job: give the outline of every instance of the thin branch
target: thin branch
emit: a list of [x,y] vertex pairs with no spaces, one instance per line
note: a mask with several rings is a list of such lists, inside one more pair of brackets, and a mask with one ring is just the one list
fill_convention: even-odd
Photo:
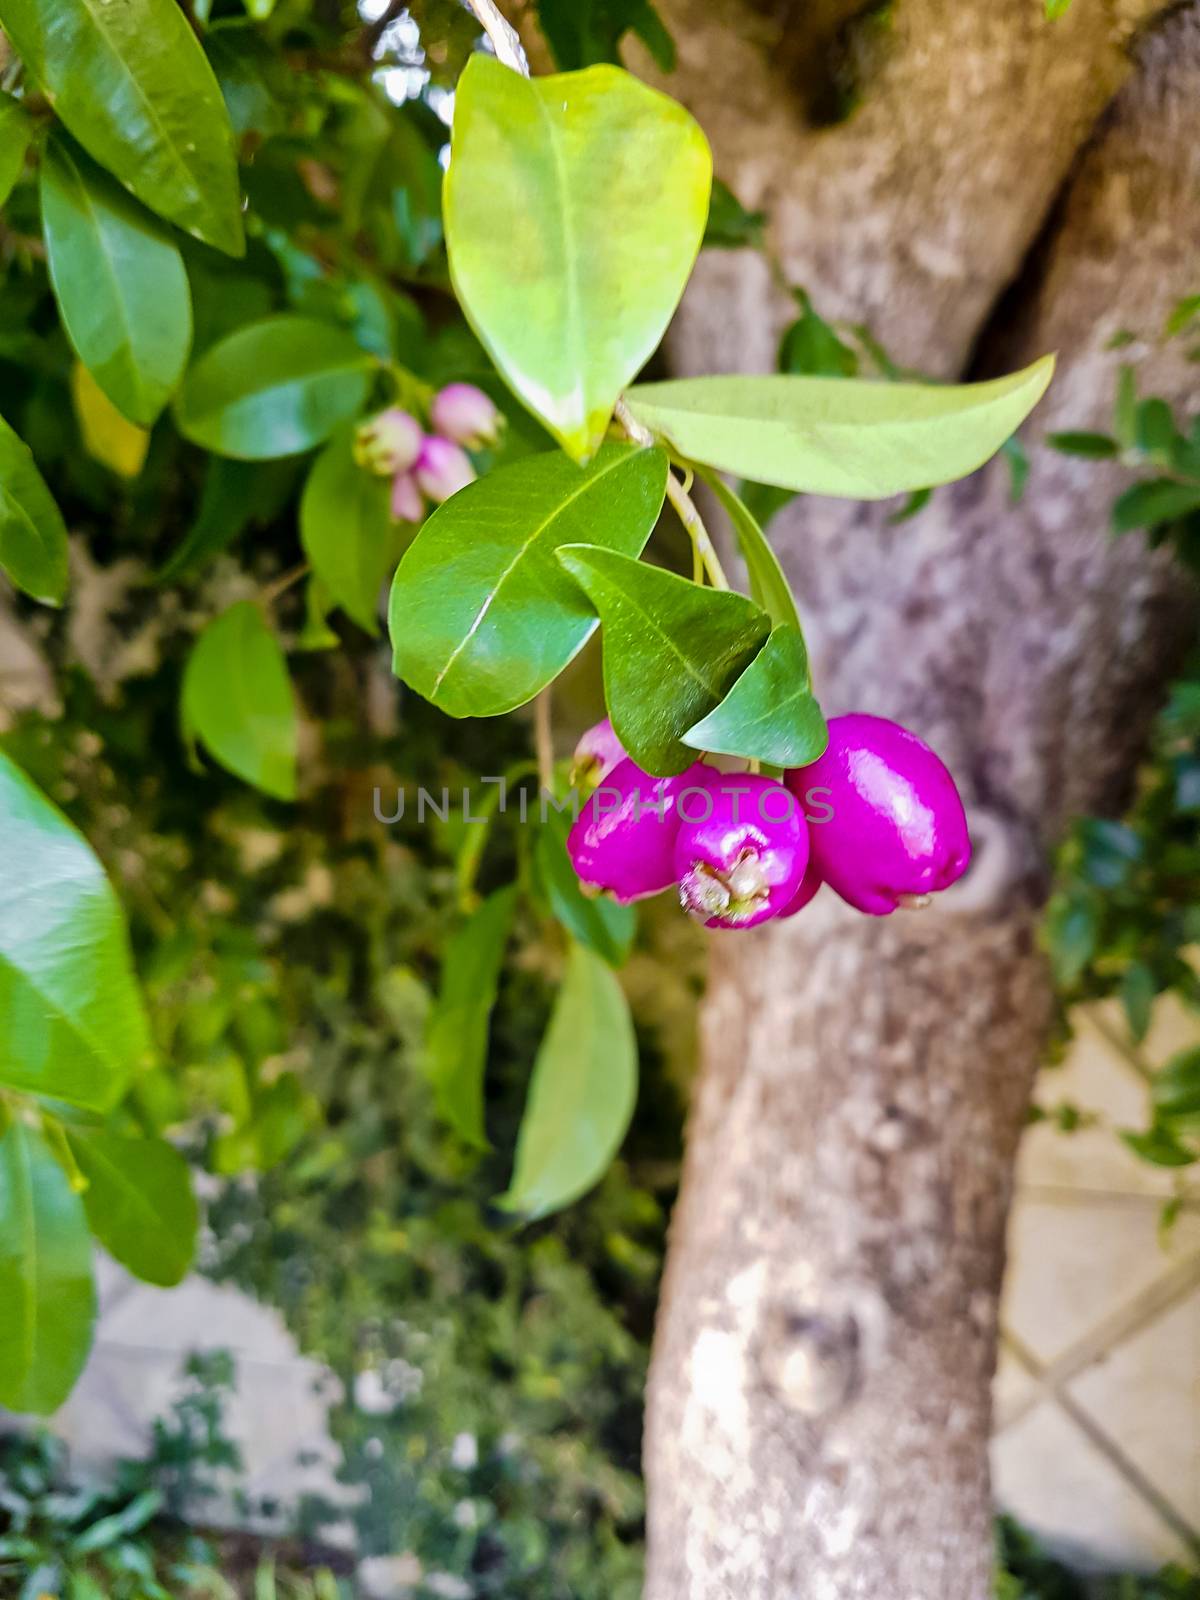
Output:
[[[713,589],[729,590],[730,586],[717,553],[702,517],[683,484],[676,479],[673,472],[669,470],[667,478],[667,495],[690,537],[708,575]],[[614,418],[632,442],[645,446],[652,446],[658,443],[653,434],[635,419],[623,399],[618,399],[614,411]]]
[[305,561],[292,568],[264,587],[260,593],[260,599],[263,604],[269,606],[275,603],[281,595],[306,576],[310,570],[309,562]]
[[518,34],[502,15],[492,0],[468,0],[469,5],[491,43],[498,60],[526,77],[530,75],[529,65]]

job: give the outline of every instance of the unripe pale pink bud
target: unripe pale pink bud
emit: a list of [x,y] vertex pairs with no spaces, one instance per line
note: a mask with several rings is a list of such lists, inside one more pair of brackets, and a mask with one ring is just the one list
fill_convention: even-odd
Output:
[[808,830],[798,801],[786,787],[773,779],[748,773],[724,774],[710,769],[690,793],[680,794],[677,807],[681,820],[673,854],[683,908],[710,928],[747,929],[782,913],[796,896],[803,881],[809,854]]
[[408,412],[394,406],[378,414],[359,427],[356,433],[353,450],[356,463],[379,476],[391,476],[409,470],[418,459],[425,436],[418,422]]
[[474,451],[497,440],[504,421],[501,413],[487,394],[471,383],[457,382],[445,386],[433,399],[430,415],[433,429],[453,442]]
[[477,475],[466,453],[455,443],[438,435],[430,435],[425,438],[414,468],[416,480],[422,492],[436,504],[440,504],[473,481]]
[[929,895],[954,883],[970,864],[971,848],[962,801],[947,767],[923,741],[893,721],[865,714],[851,714],[829,720],[829,746],[817,762],[788,772],[786,781],[797,795],[826,791],[829,821],[812,823],[810,834],[813,865],[820,876],[849,904],[871,915],[888,915],[899,906],[919,906]]
[[586,731],[579,740],[574,752],[571,773],[572,784],[591,788],[602,781],[627,755],[609,719],[605,718]]
[[416,481],[411,472],[404,472],[396,475],[392,482],[390,507],[393,520],[418,523],[423,520],[425,508],[423,499]]
[[647,774],[627,756],[612,769],[606,779],[583,805],[566,841],[568,854],[585,888],[597,892],[605,891],[623,903],[661,892],[675,884],[674,846],[680,823],[675,806],[679,793],[698,784],[709,769],[698,762],[678,777],[657,778]]

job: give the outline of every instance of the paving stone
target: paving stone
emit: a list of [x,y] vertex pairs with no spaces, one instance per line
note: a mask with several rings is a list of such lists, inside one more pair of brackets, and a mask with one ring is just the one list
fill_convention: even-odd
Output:
[[1187,1562],[1187,1546],[1065,1412],[1054,1401],[1043,1401],[1021,1420],[995,1438],[992,1445],[993,1484],[999,1505],[1019,1519],[1059,1558],[1084,1571],[1118,1570],[1149,1571],[1170,1561]]
[[1190,1214],[1179,1217],[1167,1249],[1161,1247],[1158,1236],[1159,1214],[1157,1204],[1064,1204],[1017,1192],[1009,1232],[1009,1265],[1001,1311],[1001,1326],[1011,1330],[1043,1365],[1051,1363],[1115,1313],[1136,1307],[1138,1300],[1179,1262],[1200,1257],[1200,1216]]
[[1200,1532],[1200,1288],[1080,1374],[1068,1385],[1071,1396],[1196,1532]]

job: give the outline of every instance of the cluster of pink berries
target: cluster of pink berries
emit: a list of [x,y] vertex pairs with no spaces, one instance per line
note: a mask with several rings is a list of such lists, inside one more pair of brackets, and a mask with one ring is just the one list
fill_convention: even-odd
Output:
[[750,773],[726,773],[699,761],[678,776],[654,779],[629,758],[607,719],[585,733],[576,751],[576,775],[595,787],[569,833],[568,852],[585,889],[626,903],[677,886],[683,909],[711,928],[746,928],[800,911],[825,883],[857,910],[876,916],[926,904],[932,894],[956,882],[970,862],[970,844],[963,804],[948,769],[925,743],[896,723],[864,713],[831,719],[828,749],[815,763],[786,772],[782,781]]
[[424,520],[426,500],[439,505],[475,479],[476,473],[467,452],[495,442],[503,425],[502,415],[487,394],[472,384],[457,382],[444,386],[431,401],[428,433],[413,414],[395,405],[381,412],[357,429],[353,454],[358,465],[377,475],[392,478],[391,509],[394,520],[416,523]]

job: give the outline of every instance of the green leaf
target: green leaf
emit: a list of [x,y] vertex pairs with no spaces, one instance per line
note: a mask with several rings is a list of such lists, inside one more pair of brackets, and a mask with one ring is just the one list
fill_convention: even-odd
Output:
[[22,1120],[13,1120],[0,1140],[0,1306],[0,1403],[13,1411],[49,1414],[65,1400],[84,1364],[91,1343],[96,1304],[91,1258],[91,1244],[82,1203],[45,1141]]
[[1152,1093],[1156,1114],[1160,1118],[1171,1120],[1182,1118],[1200,1117],[1200,1048],[1188,1048],[1174,1054],[1155,1075],[1152,1084]]
[[701,587],[671,573],[620,554],[588,545],[571,545],[560,551],[559,560],[590,597],[604,625],[603,666],[606,702],[615,731],[627,751],[649,774],[664,775],[682,772],[696,757],[681,741],[688,730],[714,710],[765,642],[770,629],[769,616],[744,595]]
[[73,348],[106,395],[123,415],[143,427],[151,427],[182,377],[191,343],[191,297],[181,255],[167,229],[127,195],[112,178],[64,138],[52,137],[47,143],[41,161],[41,201],[49,269],[62,320]]
[[91,1230],[115,1259],[142,1281],[169,1287],[180,1282],[189,1270],[195,1254],[198,1214],[186,1161],[166,1140],[128,1138],[104,1131],[70,1127],[65,1129],[70,1151],[87,1183],[83,1200]]
[[186,738],[198,738],[220,765],[278,799],[295,799],[298,720],[294,695],[282,649],[255,602],[243,600],[214,619],[199,636],[185,667],[182,696],[182,723]]
[[1200,1158],[1200,1153],[1186,1146],[1167,1129],[1155,1126],[1144,1132],[1121,1131],[1120,1136],[1127,1146],[1144,1161],[1162,1167],[1181,1167],[1193,1164]]
[[[70,1544],[70,1556],[77,1558],[108,1548],[141,1529],[157,1515],[164,1505],[164,1494],[156,1489],[147,1489],[138,1495],[119,1511],[89,1524]],[[72,1588],[70,1600],[80,1600],[75,1588],[75,1574],[72,1573]],[[99,1600],[103,1600],[104,1590],[96,1590]]]
[[722,180],[714,177],[709,212],[703,240],[703,248],[762,248],[766,217],[764,212],[747,210]]
[[637,929],[637,911],[634,905],[622,905],[604,897],[585,895],[565,847],[571,824],[571,817],[548,807],[545,822],[539,833],[535,858],[541,886],[553,915],[570,934],[615,968],[621,966],[628,958]]
[[209,458],[195,519],[183,540],[155,576],[157,583],[174,582],[190,574],[232,543],[249,526],[264,526],[277,516],[291,496],[297,465],[287,460],[271,463],[248,463],[215,456]]
[[1095,432],[1069,430],[1049,434],[1045,440],[1048,445],[1059,452],[1091,459],[1107,459],[1115,457],[1119,452],[1119,446],[1116,440],[1107,435]]
[[1142,962],[1133,962],[1123,976],[1120,987],[1120,995],[1130,1032],[1134,1039],[1139,1042],[1145,1038],[1151,1020],[1153,1003],[1158,991],[1158,986],[1153,971]]
[[378,635],[380,599],[384,584],[394,570],[408,530],[390,517],[390,481],[373,475],[358,466],[353,457],[353,428],[347,428],[335,437],[316,460],[306,481],[300,505],[300,540],[313,569],[334,601],[370,634]]
[[795,628],[783,623],[772,630],[766,644],[734,684],[721,704],[684,734],[684,742],[694,749],[757,759],[782,768],[801,766],[818,759],[828,744],[828,731],[821,709],[812,692],[807,653],[802,636]]
[[0,206],[6,202],[24,169],[26,155],[32,136],[32,125],[20,102],[5,93],[0,93]]
[[1118,498],[1112,509],[1112,529],[1118,534],[1141,528],[1150,528],[1179,519],[1200,507],[1200,485],[1191,485],[1164,478],[1135,484]]
[[610,442],[584,470],[558,452],[525,457],[482,478],[448,500],[426,521],[398,568],[390,599],[389,618],[396,674],[446,712],[457,717],[499,715],[529,701],[569,663],[597,626],[594,612],[554,560],[563,544],[587,541],[634,557],[645,547],[666,494],[666,453]]
[[488,1147],[484,1121],[484,1078],[486,1070],[489,1020],[496,998],[502,964],[516,906],[517,885],[511,885],[490,895],[448,944],[443,964],[441,987],[429,1023],[426,1062],[440,1112],[464,1141],[482,1148]]
[[810,298],[805,290],[796,287],[792,292],[801,309],[801,316],[785,330],[780,346],[778,364],[780,372],[789,374],[848,378],[857,375],[859,365],[857,353],[840,339],[833,328],[813,310]]
[[950,481],[972,472],[995,453],[1043,395],[1053,370],[1053,357],[1045,357],[1020,373],[987,382],[956,386],[769,375],[704,377],[641,385],[629,391],[627,402],[635,418],[689,459],[781,488],[861,499],[877,499]]
[[538,0],[538,20],[559,69],[569,71],[605,62],[619,64],[618,46],[625,33],[632,32],[640,39],[662,72],[673,72],[676,62],[674,42],[650,0]]
[[1045,13],[1048,20],[1055,21],[1064,16],[1070,7],[1072,0],[1045,0]]
[[563,982],[535,1062],[509,1189],[495,1204],[531,1222],[571,1203],[598,1182],[618,1150],[631,1120],[637,1093],[637,1047],[627,1000],[609,965],[585,947],[572,942]]
[[1183,332],[1200,316],[1200,293],[1182,298],[1173,308],[1166,321],[1164,328],[1164,337],[1171,337]]
[[752,596],[775,624],[787,623],[802,633],[799,615],[785,574],[761,527],[744,502],[717,473],[700,468],[698,474],[718,500],[730,521],[747,568]]
[[29,448],[0,417],[0,567],[19,589],[45,603],[59,605],[65,596],[68,578],[68,539],[61,514],[35,464]]
[[711,180],[711,157],[704,135],[684,108],[615,67],[601,64],[576,73],[526,79],[494,60],[476,53],[458,81],[450,163],[445,186],[445,226],[451,273],[458,298],[473,327],[514,392],[577,460],[591,456],[604,436],[617,397],[655,349],[682,294],[701,242]]
[[149,208],[205,242],[234,256],[243,250],[240,201],[232,131],[218,84],[182,9],[172,0],[52,0],[0,0],[0,22],[27,68],[47,94],[58,117],[90,155],[113,174]]
[[85,840],[9,758],[0,753],[0,1084],[103,1112],[116,1104],[148,1048],[147,1028],[134,978],[122,912],[102,867]]
[[268,459],[301,453],[324,441],[341,424],[361,412],[370,389],[375,362],[346,333],[324,322],[283,314],[237,330],[207,350],[189,371],[176,404],[177,423],[185,436],[219,454],[246,460]]
[[1123,363],[1118,371],[1114,409],[1114,432],[1121,446],[1127,449],[1134,448],[1136,441],[1137,398],[1135,370],[1129,363]]

